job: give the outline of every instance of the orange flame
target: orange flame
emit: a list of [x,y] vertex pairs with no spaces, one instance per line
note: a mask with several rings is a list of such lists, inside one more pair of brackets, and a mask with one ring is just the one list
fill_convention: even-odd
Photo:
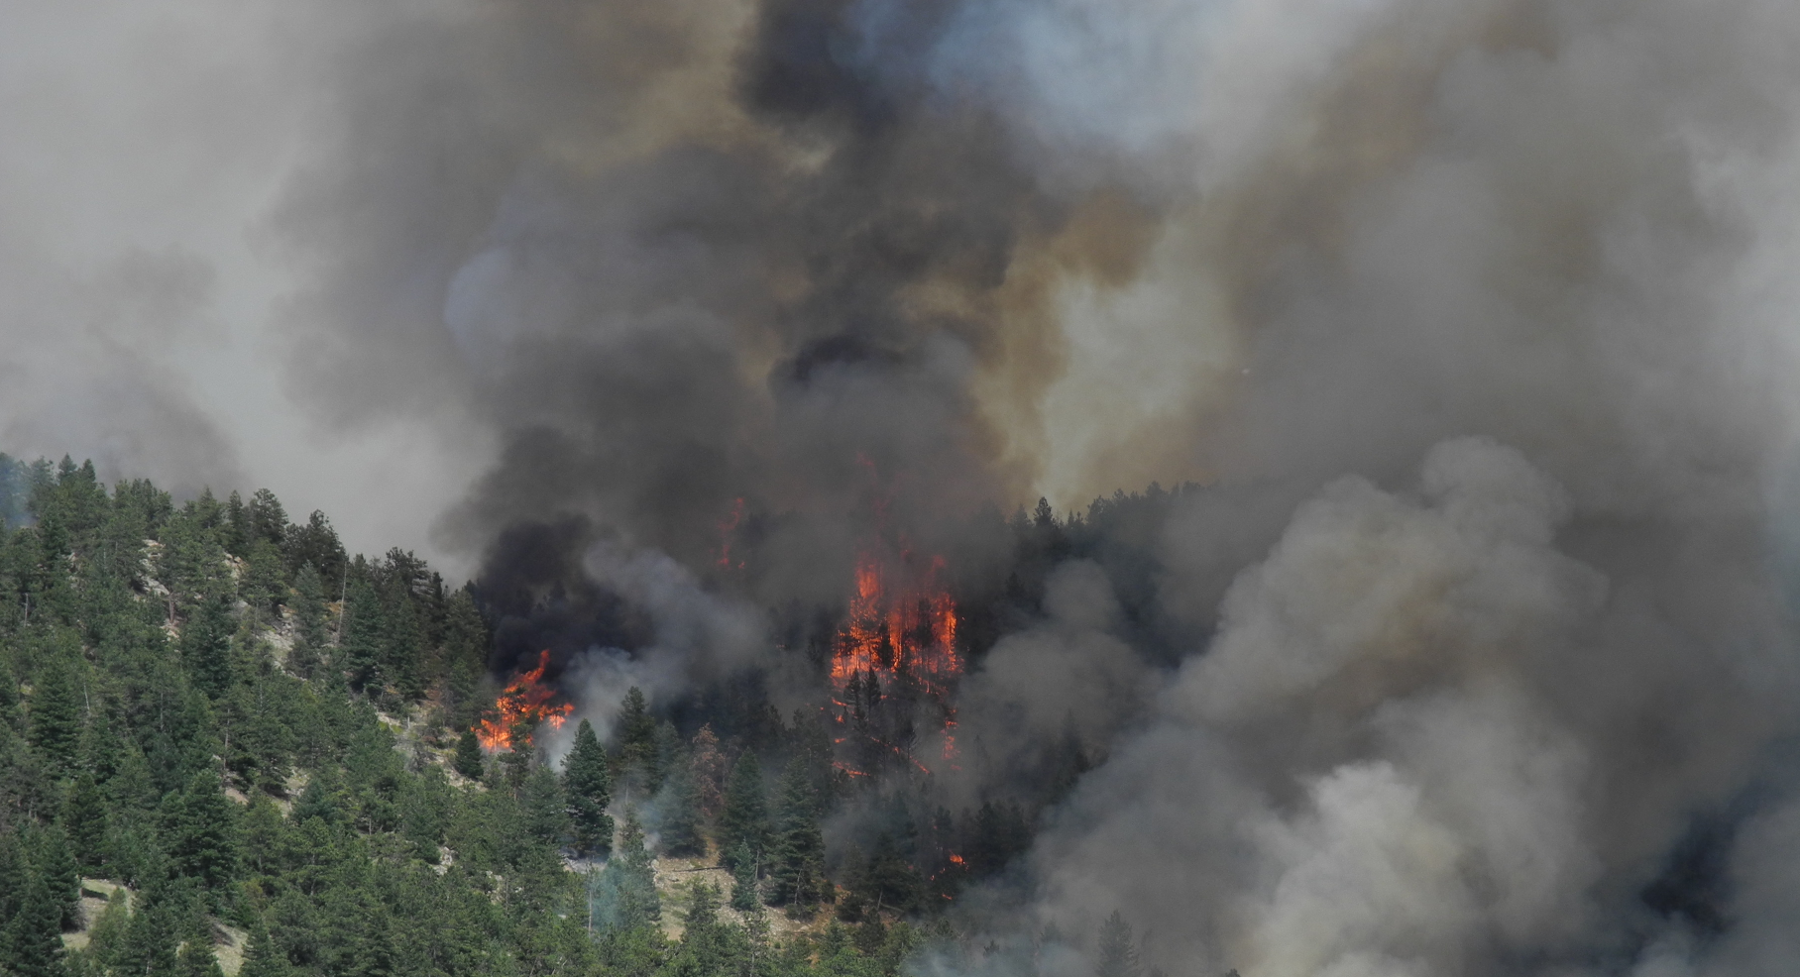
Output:
[[745,499],[740,497],[734,500],[734,505],[729,515],[719,525],[721,541],[716,565],[723,570],[737,569],[742,570],[745,565],[743,560],[737,560],[734,565],[731,549],[733,536],[745,517]]
[[[896,683],[909,683],[936,701],[942,710],[944,738],[943,756],[948,762],[956,759],[954,710],[944,700],[963,666],[956,647],[958,618],[953,598],[936,583],[946,561],[934,557],[922,572],[907,569],[907,553],[901,552],[898,560],[885,561],[867,550],[858,556],[847,623],[837,633],[831,665],[831,681],[840,696],[833,699],[839,710],[832,720],[844,725],[849,686],[860,676],[890,689]],[[865,732],[871,742],[891,752],[929,776],[932,771],[908,750]],[[852,776],[867,776],[864,771],[842,768]]]
[[[554,728],[560,728],[574,709],[571,703],[551,704],[558,693],[554,688],[540,684],[549,663],[550,652],[542,650],[536,668],[519,674],[503,691],[496,701],[493,712],[476,723],[475,731],[482,746],[491,752],[513,747],[512,729],[522,723],[530,728],[547,722]],[[528,732],[526,742],[532,742]]]
[[958,618],[953,599],[936,585],[936,575],[945,567],[942,557],[935,558],[916,586],[894,586],[881,562],[867,551],[859,556],[855,572],[855,588],[850,603],[849,621],[838,635],[832,667],[832,681],[841,691],[855,675],[865,672],[889,675],[905,673],[930,694],[941,699],[962,668],[956,648]]

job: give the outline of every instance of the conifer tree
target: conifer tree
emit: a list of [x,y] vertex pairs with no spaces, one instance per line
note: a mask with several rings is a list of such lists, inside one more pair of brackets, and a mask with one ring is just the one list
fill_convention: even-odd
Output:
[[568,803],[568,816],[572,826],[575,850],[584,857],[606,853],[611,847],[614,829],[613,821],[606,811],[611,802],[611,783],[606,754],[588,720],[584,719],[579,723],[574,746],[564,760],[563,787]]
[[757,859],[747,845],[741,844],[729,856],[728,861],[732,865],[733,887],[730,903],[733,908],[742,911],[754,910],[761,905],[757,879],[758,869]]
[[173,977],[178,973],[178,948],[180,940],[176,924],[176,908],[172,905],[167,881],[147,888],[138,898],[115,962],[115,972],[131,974],[135,977]]
[[266,487],[255,492],[246,507],[248,539],[252,542],[267,542],[278,547],[285,543],[288,526],[288,521],[283,507],[274,494]]
[[386,680],[382,674],[384,616],[381,602],[374,589],[366,579],[359,577],[349,582],[339,647],[342,666],[348,671],[351,688],[360,691],[371,687],[378,692]]
[[196,773],[182,792],[171,796],[165,804],[163,823],[167,839],[167,851],[179,875],[196,879],[215,894],[220,893],[236,876],[239,862],[237,806],[223,794],[223,786],[216,772],[209,768]]
[[672,765],[659,798],[662,812],[661,842],[665,851],[672,855],[698,855],[705,851],[705,842],[701,832],[702,822],[699,799],[699,792],[690,764],[685,756],[679,756]]
[[326,653],[327,634],[322,582],[316,569],[309,563],[302,566],[295,577],[294,586],[297,596],[294,606],[294,638],[287,662],[289,670],[298,677],[308,679],[314,677]]
[[414,600],[404,586],[396,584],[389,587],[389,599],[384,602],[381,639],[382,648],[381,669],[385,681],[393,685],[403,698],[416,699],[423,689],[421,678],[424,638]]
[[252,932],[246,948],[243,964],[236,977],[287,977],[291,970],[289,963],[272,941],[266,927],[259,925]]
[[459,736],[452,765],[457,773],[471,780],[479,780],[484,772],[483,755],[477,734],[473,728],[466,728]]
[[753,858],[760,858],[767,848],[770,832],[766,792],[758,759],[753,752],[747,751],[738,758],[731,771],[719,829],[721,848],[728,862],[727,867],[735,869],[740,849],[747,850]]
[[623,701],[617,726],[619,741],[619,771],[626,785],[646,786],[652,775],[656,754],[656,722],[648,711],[645,697],[638,687],[632,685]]
[[620,834],[618,849],[608,862],[599,879],[600,898],[604,915],[617,928],[628,930],[655,925],[660,922],[661,914],[660,898],[656,890],[653,859],[645,844],[643,831],[634,814],[628,814]]
[[281,605],[286,602],[286,584],[282,557],[279,549],[275,544],[260,538],[250,545],[247,559],[248,567],[239,591],[258,621],[278,619]]
[[521,812],[525,831],[539,841],[552,847],[559,846],[569,831],[573,820],[569,813],[570,804],[555,774],[547,768],[537,766],[527,776],[521,795]]
[[64,977],[61,907],[50,882],[41,872],[31,871],[18,895],[18,904],[10,922],[5,928],[3,970],[18,977]]
[[179,948],[177,960],[177,973],[182,977],[224,977],[222,969],[219,965],[210,941],[196,938],[191,938]]
[[231,618],[231,599],[227,591],[221,589],[201,596],[181,630],[182,655],[195,687],[215,699],[224,695],[232,683],[231,640],[235,628]]
[[105,864],[105,847],[108,821],[106,799],[98,787],[92,774],[85,771],[78,776],[70,789],[62,812],[61,823],[67,835],[76,862],[83,871],[96,872]]
[[488,634],[469,588],[457,590],[446,602],[443,641],[447,682],[450,698],[447,709],[451,723],[459,727],[472,725],[482,704],[478,691],[485,665],[488,646]]
[[61,660],[54,660],[38,671],[38,682],[29,701],[30,711],[30,740],[51,771],[60,774],[70,769],[77,758],[81,734],[81,694],[71,668]]
[[1133,940],[1133,929],[1122,917],[1121,913],[1115,909],[1101,925],[1096,953],[1095,977],[1139,977],[1141,971],[1138,952]]
[[234,490],[230,494],[224,508],[225,514],[221,543],[227,552],[240,558],[246,555],[251,536],[246,508],[239,493]]
[[811,906],[827,898],[829,889],[824,870],[824,843],[817,816],[816,796],[804,759],[796,757],[787,766],[780,785],[779,820],[771,857],[773,901],[799,906]]
[[65,832],[58,826],[37,829],[34,833],[31,861],[34,872],[42,877],[58,914],[58,930],[75,928],[80,923],[80,881],[78,865],[68,845]]

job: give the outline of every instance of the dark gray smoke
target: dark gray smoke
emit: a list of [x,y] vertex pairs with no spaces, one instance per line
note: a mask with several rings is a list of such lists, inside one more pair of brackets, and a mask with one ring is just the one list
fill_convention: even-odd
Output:
[[[440,524],[445,545],[483,555],[486,586],[522,608],[554,608],[568,644],[642,650],[581,660],[593,683],[673,695],[694,678],[787,661],[758,629],[767,609],[841,603],[856,549],[875,536],[947,559],[971,580],[1007,559],[978,528],[1042,493],[1065,509],[1118,488],[1197,480],[1143,531],[1149,566],[1073,561],[1049,571],[1035,619],[1008,622],[960,693],[964,775],[939,784],[947,799],[975,800],[1070,729],[1104,759],[1047,818],[1027,867],[978,919],[996,950],[943,966],[1086,973],[1096,923],[1115,907],[1153,936],[1144,959],[1172,975],[1784,974],[1791,966],[1800,884],[1793,782],[1796,350],[1800,10],[1774,0],[676,0],[660,3],[513,1],[361,9],[302,77],[328,93],[295,119],[308,147],[265,232],[305,282],[277,332],[290,390],[332,431],[420,421],[493,448],[491,466]],[[166,254],[130,267],[131,314],[150,317],[209,279]],[[324,1],[291,16],[300,26],[353,14]],[[728,540],[748,565],[718,566]]]

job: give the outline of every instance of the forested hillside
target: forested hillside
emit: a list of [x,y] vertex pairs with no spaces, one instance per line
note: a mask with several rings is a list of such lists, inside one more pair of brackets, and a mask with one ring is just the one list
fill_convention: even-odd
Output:
[[[718,721],[688,732],[652,715],[635,689],[628,693],[609,749],[583,721],[565,761],[551,766],[523,724],[499,731],[511,748],[483,749],[472,727],[496,728],[496,684],[488,676],[489,627],[471,588],[453,590],[411,553],[348,557],[323,513],[292,522],[270,492],[181,503],[144,480],[102,485],[91,465],[0,462],[0,953],[0,969],[26,977],[240,973],[246,977],[447,974],[891,974],[923,947],[950,953],[958,943],[936,909],[970,874],[934,874],[931,863],[959,845],[992,872],[1026,842],[1022,814],[1002,804],[939,819],[941,839],[898,826],[827,872],[819,820],[840,787],[820,725],[752,701],[719,704]],[[732,884],[672,883],[671,865],[700,869],[722,861]]]

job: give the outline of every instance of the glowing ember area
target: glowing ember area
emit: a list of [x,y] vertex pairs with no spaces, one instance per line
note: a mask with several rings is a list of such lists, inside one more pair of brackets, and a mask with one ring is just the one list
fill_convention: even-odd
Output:
[[734,501],[732,511],[719,525],[721,541],[716,564],[722,570],[743,569],[745,565],[743,560],[734,558],[732,552],[732,541],[745,516],[745,499],[739,498]]
[[[475,731],[482,746],[491,752],[513,747],[513,729],[522,725],[528,730],[547,722],[554,728],[560,728],[574,708],[571,703],[551,704],[558,694],[555,689],[542,683],[549,661],[549,651],[545,650],[540,652],[537,668],[519,674],[502,692],[496,701],[492,714],[478,721]],[[527,744],[531,738],[527,732]]]
[[835,764],[840,771],[851,777],[869,776],[877,765],[896,764],[928,775],[932,771],[913,753],[917,719],[929,716],[928,724],[941,729],[944,761],[956,760],[954,711],[947,703],[948,693],[964,667],[957,649],[958,614],[953,599],[937,582],[946,564],[937,557],[921,568],[915,567],[903,550],[897,559],[885,561],[866,551],[857,560],[848,618],[835,637],[831,667],[836,723],[843,732],[835,741],[857,760]]
[[848,623],[838,635],[832,666],[832,679],[840,691],[856,676],[867,672],[886,677],[904,675],[934,697],[942,698],[962,668],[956,650],[957,616],[953,600],[934,583],[944,564],[941,558],[934,559],[916,587],[893,586],[879,561],[865,552],[858,561]]

